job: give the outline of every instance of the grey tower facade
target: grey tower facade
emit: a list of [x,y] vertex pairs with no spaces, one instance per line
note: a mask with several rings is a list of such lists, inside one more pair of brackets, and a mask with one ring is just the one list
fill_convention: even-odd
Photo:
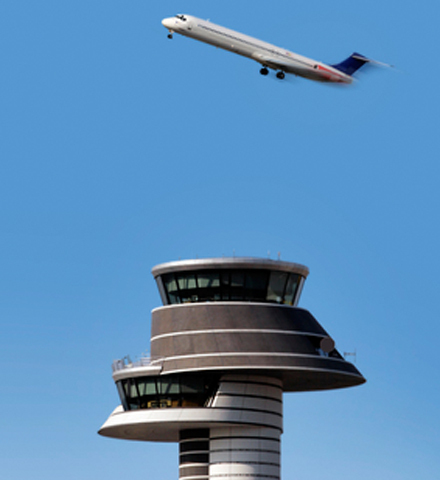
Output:
[[152,311],[151,344],[151,357],[134,363],[121,360],[113,363],[113,376],[121,402],[98,432],[107,437],[146,441],[179,442],[179,478],[183,480],[244,480],[280,479],[280,444],[283,427],[283,392],[323,390],[353,386],[364,383],[365,379],[353,364],[346,362],[336,349],[332,338],[309,312],[297,306],[308,271],[307,267],[295,263],[251,258],[223,258],[172,262],[156,266],[152,271],[164,305]]

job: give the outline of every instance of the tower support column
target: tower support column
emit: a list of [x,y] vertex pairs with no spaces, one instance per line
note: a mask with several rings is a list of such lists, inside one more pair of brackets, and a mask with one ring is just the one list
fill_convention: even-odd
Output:
[[209,480],[209,429],[196,429],[194,430],[184,430],[180,432],[179,451],[179,480]]
[[210,451],[209,480],[260,480],[267,479],[280,480],[280,440],[281,430],[272,428],[254,428],[233,427],[229,428],[212,428],[210,434]]
[[280,480],[280,439],[282,431],[282,382],[278,379],[260,375],[238,374],[227,374],[221,377],[219,388],[213,403],[214,408],[240,411],[241,425],[227,426],[213,426],[210,431],[209,480],[261,480],[265,479]]

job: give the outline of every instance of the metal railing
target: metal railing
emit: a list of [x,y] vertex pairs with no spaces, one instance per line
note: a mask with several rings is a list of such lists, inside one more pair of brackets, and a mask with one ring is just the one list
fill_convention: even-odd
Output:
[[128,368],[132,368],[145,366],[149,366],[152,362],[152,358],[149,356],[143,356],[133,362],[128,355],[120,359],[114,360],[112,364],[112,368],[113,372],[114,372]]

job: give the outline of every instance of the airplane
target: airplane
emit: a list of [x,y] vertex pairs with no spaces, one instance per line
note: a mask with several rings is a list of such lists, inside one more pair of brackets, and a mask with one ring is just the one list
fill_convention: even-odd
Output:
[[175,16],[163,19],[162,24],[169,32],[168,38],[173,39],[173,33],[177,33],[249,58],[263,65],[259,72],[263,75],[268,75],[269,68],[275,70],[277,79],[284,79],[286,73],[292,74],[316,81],[321,82],[343,84],[350,84],[354,81],[352,75],[366,63],[379,63],[360,54],[355,53],[340,63],[332,65],[328,65],[300,55],[244,34],[226,28],[196,17],[184,14],[179,14]]

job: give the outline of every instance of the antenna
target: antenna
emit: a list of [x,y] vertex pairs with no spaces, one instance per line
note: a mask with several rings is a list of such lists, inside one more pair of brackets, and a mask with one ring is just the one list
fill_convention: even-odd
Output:
[[348,356],[352,356],[354,359],[353,363],[356,363],[357,355],[356,350],[355,348],[354,352],[345,352],[343,353],[344,357],[345,360]]

